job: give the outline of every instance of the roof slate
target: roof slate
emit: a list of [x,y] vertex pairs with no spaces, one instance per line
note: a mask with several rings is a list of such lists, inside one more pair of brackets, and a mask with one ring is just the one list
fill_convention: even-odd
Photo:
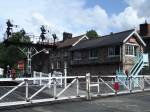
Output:
[[74,37],[70,39],[66,39],[65,41],[61,41],[57,43],[57,47],[59,48],[70,47],[71,46],[81,38],[83,37],[83,35],[79,35],[81,36]]
[[113,45],[119,45],[124,42],[122,41],[129,36],[134,30],[134,29],[131,30],[129,30],[121,32],[115,33],[108,35],[103,36],[97,39],[89,40],[82,42],[71,48],[72,51],[75,50],[90,49],[90,48],[103,47]]

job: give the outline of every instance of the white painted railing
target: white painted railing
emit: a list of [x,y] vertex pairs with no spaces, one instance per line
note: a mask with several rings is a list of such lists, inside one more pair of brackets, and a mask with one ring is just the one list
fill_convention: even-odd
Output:
[[[7,82],[15,82],[18,84],[15,86],[10,86],[8,85],[4,86],[0,86],[0,107],[5,106],[19,105],[26,104],[38,103],[45,102],[61,100],[77,98],[85,98],[89,100],[94,97],[101,96],[107,96],[112,95],[125,94],[137,92],[141,92],[150,90],[150,76],[148,75],[134,77],[130,77],[126,78],[126,82],[124,82],[117,77],[115,76],[90,76],[90,73],[87,73],[86,76],[69,76],[65,77],[63,76],[61,77],[47,76],[47,74],[43,74],[43,76],[40,76],[42,74],[41,73],[37,74],[40,77],[27,78],[17,78],[14,80],[10,78],[0,78],[0,82],[3,82],[7,84]],[[114,84],[118,83],[119,85],[119,89],[115,91]],[[57,80],[62,80],[62,84],[62,87],[58,86]],[[70,83],[65,84],[64,82],[66,82],[63,80],[70,80]],[[120,76],[123,77],[127,77],[125,76]]]
[[[21,78],[17,78],[14,80],[11,78],[0,78],[0,83],[2,80],[5,84],[6,82],[6,86],[0,86],[0,107],[3,106],[10,106],[15,105],[28,104],[51,101],[55,101],[65,99],[69,99],[76,98],[81,97],[79,98],[86,97],[86,92],[79,89],[80,81],[81,79],[81,81],[85,79],[85,76],[77,76],[59,77],[55,77],[51,76],[53,77],[47,77]],[[61,80],[65,80],[68,79],[72,81],[69,83],[67,83],[66,88],[64,83],[63,82],[61,87],[60,87],[58,82],[56,81]],[[15,82],[18,84],[15,86],[11,86],[7,85],[7,82]],[[37,82],[41,84],[42,85],[38,85],[36,84]],[[43,80],[45,81],[43,84]],[[43,77],[45,75],[44,73]],[[81,93],[80,93],[81,91],[83,92]],[[39,75],[41,75],[40,73]],[[50,89],[49,87],[50,85]]]
[[[36,78],[40,78],[40,80],[35,80],[34,79],[33,84],[37,84],[41,86],[41,85],[45,85],[45,84],[49,83],[48,87],[50,88],[52,86],[50,85],[54,83],[51,77],[60,77],[60,78],[56,80],[58,86],[62,86],[63,80],[61,77],[62,77],[62,73],[60,72],[58,72],[54,71],[53,74],[49,73],[45,73],[39,72],[34,71],[33,73],[33,77]],[[43,77],[47,79],[42,79]]]
[[[115,76],[111,75],[113,76],[91,76],[90,80],[95,80],[95,81],[90,83],[90,92],[89,92],[90,94],[95,96],[99,95],[101,96],[121,94],[133,93],[136,92],[149,91],[150,89],[150,75],[142,75],[130,77],[123,76],[123,75],[119,77]],[[115,90],[115,83],[118,83],[119,85],[119,89],[117,90]],[[119,80],[123,78],[126,78],[122,81],[123,80]],[[95,89],[92,90],[92,88],[94,88],[95,86]]]

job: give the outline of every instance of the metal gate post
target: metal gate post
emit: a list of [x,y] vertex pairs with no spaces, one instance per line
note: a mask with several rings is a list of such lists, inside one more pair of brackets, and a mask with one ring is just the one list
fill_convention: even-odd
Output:
[[143,92],[145,88],[145,86],[144,82],[145,84],[144,74],[143,76],[142,80],[143,78],[142,82]]
[[90,91],[90,73],[87,73],[86,76],[86,86],[87,96],[87,100],[91,100]]
[[[35,78],[36,78],[36,71],[33,71],[33,78]],[[36,84],[36,80],[34,79],[33,82],[33,84]]]
[[66,88],[67,84],[67,68],[65,64],[64,72],[65,80],[64,78],[65,86]]
[[129,77],[129,84],[130,94],[132,91],[132,77],[133,76]]
[[40,81],[40,87],[42,84],[42,78],[41,80],[42,76],[42,72],[40,72],[40,78],[39,83]]
[[49,80],[48,79],[49,84],[49,88],[51,88],[51,73],[48,74]]
[[56,88],[57,84],[56,86],[57,82],[56,84],[56,78],[53,78],[54,87],[53,85],[54,89],[54,98],[56,99],[57,98],[56,95]]
[[29,94],[28,96],[29,91],[28,93],[29,88],[28,79],[23,80],[25,81],[25,95],[26,93],[25,98],[26,102],[30,101],[29,100]]
[[31,74],[31,59],[32,51],[31,53],[32,47],[30,47],[29,49],[28,47],[27,56],[27,73],[30,74]]
[[97,91],[99,95],[100,93],[100,86],[99,75],[97,78],[98,87],[97,85]]
[[77,97],[79,97],[79,79],[80,78],[76,77],[77,85]]

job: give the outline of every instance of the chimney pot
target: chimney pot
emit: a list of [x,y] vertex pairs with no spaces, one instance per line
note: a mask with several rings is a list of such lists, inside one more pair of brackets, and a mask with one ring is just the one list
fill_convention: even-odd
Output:
[[63,35],[63,41],[68,40],[66,39],[71,39],[72,37],[72,33],[64,32]]
[[149,32],[149,25],[145,20],[145,23],[144,24],[140,24],[140,35],[143,36],[147,36]]

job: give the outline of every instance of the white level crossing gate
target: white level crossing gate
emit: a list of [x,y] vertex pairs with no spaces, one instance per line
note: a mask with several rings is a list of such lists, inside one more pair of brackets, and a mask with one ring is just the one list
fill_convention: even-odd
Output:
[[[80,98],[84,98],[88,100],[89,100],[94,97],[100,96],[104,96],[122,94],[130,93],[139,92],[150,90],[150,76],[146,76],[130,77],[126,78],[126,81],[124,81],[120,80],[120,78],[113,76],[90,76],[90,74],[86,74],[86,76],[73,76],[63,77],[65,76],[59,77],[53,77],[55,76],[47,77],[26,78],[15,78],[17,79],[13,80],[10,78],[1,78],[0,81],[7,85],[0,86],[0,107],[9,106],[19,105],[30,104],[45,102],[55,101],[69,99]],[[114,85],[115,82],[118,82],[119,86],[119,90],[115,92]],[[37,81],[46,81],[42,84],[41,85],[34,82]],[[57,81],[58,79],[62,80],[62,85],[60,85]],[[67,84],[64,84],[64,83],[67,78]],[[14,84],[9,85],[11,81]],[[138,79],[138,81],[136,80],[134,79]]]
[[[55,71],[52,73],[48,73],[50,74],[46,73],[38,72],[34,71],[33,76],[35,78],[40,78],[40,80],[35,80],[34,79],[33,84],[41,85],[39,86],[44,85],[48,83],[49,83],[48,87],[50,88],[53,83],[54,83],[51,77],[57,77],[56,82],[57,82],[57,86],[62,86],[63,84],[63,77],[62,79],[63,74],[60,72]],[[47,80],[42,80],[43,76],[45,79],[47,76]],[[66,83],[65,80],[64,83]]]

